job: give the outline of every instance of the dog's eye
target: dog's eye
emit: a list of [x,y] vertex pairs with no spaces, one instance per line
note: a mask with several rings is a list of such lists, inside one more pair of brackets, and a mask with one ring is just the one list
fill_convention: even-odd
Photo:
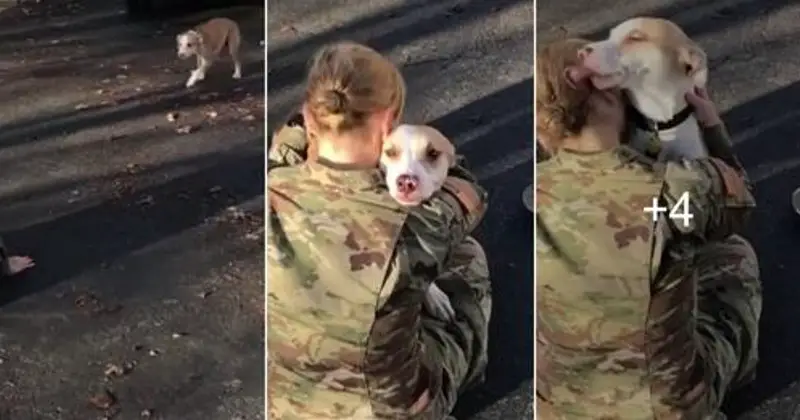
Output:
[[428,160],[433,161],[437,160],[441,154],[442,153],[438,150],[434,149],[428,149],[426,153],[426,156]]
[[641,34],[643,33],[636,31],[634,31],[629,33],[627,37],[626,37],[628,41],[634,42],[643,41],[645,40],[644,34]]
[[393,147],[384,150],[384,155],[389,158],[392,159],[396,158],[397,157],[399,153],[397,149]]

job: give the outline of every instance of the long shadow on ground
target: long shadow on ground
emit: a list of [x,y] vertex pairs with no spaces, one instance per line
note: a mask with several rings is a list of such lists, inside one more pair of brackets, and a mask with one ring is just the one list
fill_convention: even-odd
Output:
[[[2,234],[7,243],[17,249],[23,249],[35,256],[37,261],[36,269],[22,279],[4,284],[0,299],[0,306],[24,296],[39,292],[92,267],[108,262],[155,242],[202,223],[209,217],[236,202],[241,202],[263,194],[264,185],[263,155],[247,153],[226,156],[214,155],[196,159],[189,162],[177,162],[172,165],[195,165],[208,167],[193,174],[180,178],[46,222]],[[219,186],[222,194],[209,198],[209,189]],[[141,205],[142,197],[152,197],[153,206]]]
[[[800,264],[796,250],[800,248],[800,219],[789,204],[792,191],[800,185],[800,145],[796,141],[796,134],[800,128],[800,120],[796,111],[800,105],[800,81],[734,108],[724,115],[735,140],[739,140],[737,151],[754,182],[759,206],[751,222],[749,235],[758,254],[764,293],[763,309],[760,336],[760,362],[755,382],[730,396],[727,407],[730,414],[739,415],[775,395],[800,378],[800,360],[797,356],[800,343],[796,320],[800,319],[800,285],[797,281]],[[743,140],[737,133],[747,134]]]
[[[532,79],[528,79],[468,105],[430,123],[459,145],[458,152],[465,155],[471,167],[480,173],[479,169],[503,156],[516,151],[527,158],[514,166],[497,170],[480,180],[482,184],[490,193],[490,207],[476,235],[486,250],[491,272],[494,304],[490,327],[489,360],[486,382],[460,398],[454,415],[458,418],[468,418],[533,378],[533,297],[534,293],[532,231],[531,214],[522,206],[521,193],[531,183],[533,159]],[[484,133],[474,137],[468,136],[473,132]],[[462,144],[464,137],[469,137],[469,143]],[[517,116],[512,118],[503,118],[511,115]]]
[[[325,44],[346,39],[364,43],[382,52],[392,48],[449,28],[461,26],[480,19],[489,14],[496,13],[522,2],[524,0],[496,0],[489,2],[474,0],[463,1],[449,0],[444,2],[411,1],[366,17],[356,20],[342,27],[306,38],[285,47],[268,51],[267,58],[269,64],[268,73],[268,95],[301,82],[305,73],[308,59],[315,50]],[[280,106],[268,109],[268,127],[274,130],[275,126],[290,110]],[[427,12],[424,17],[415,19],[408,16],[413,13]],[[390,30],[380,30],[383,26],[398,26]]]

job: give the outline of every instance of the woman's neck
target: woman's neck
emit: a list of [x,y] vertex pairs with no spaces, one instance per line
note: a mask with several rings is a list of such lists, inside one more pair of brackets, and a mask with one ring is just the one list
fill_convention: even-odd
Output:
[[570,150],[587,153],[606,151],[612,149],[620,144],[620,134],[616,127],[608,125],[596,125],[594,126],[588,126],[583,129],[579,135],[566,138],[563,143],[563,147]]
[[327,162],[332,163],[338,166],[350,167],[354,169],[359,168],[370,168],[377,167],[379,158],[373,150],[369,147],[342,147],[341,145],[351,144],[368,143],[360,139],[354,139],[343,137],[332,139],[328,137],[321,137],[317,139],[317,150],[318,158]]

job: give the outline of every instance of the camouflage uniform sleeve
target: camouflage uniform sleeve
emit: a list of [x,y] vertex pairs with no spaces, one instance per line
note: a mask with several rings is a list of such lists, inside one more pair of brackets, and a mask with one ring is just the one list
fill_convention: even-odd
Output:
[[421,322],[422,302],[427,289],[443,270],[444,263],[451,249],[449,244],[457,233],[450,230],[451,212],[418,207],[411,211],[402,230],[388,276],[397,280],[387,300],[379,307],[372,330],[365,368],[371,383],[370,394],[373,401],[373,410],[379,418],[413,418],[414,402],[418,400],[425,390],[436,390],[441,380],[428,369],[421,353],[425,351],[419,346]]
[[[667,221],[673,231],[683,234],[693,234],[709,240],[722,239],[743,230],[749,216],[756,205],[750,186],[744,175],[725,163],[720,158],[706,158],[667,163],[665,174],[665,184],[663,196],[667,208],[673,212],[671,217],[667,217]],[[690,219],[679,218],[683,214],[689,215]]]
[[461,232],[459,242],[476,228],[484,216],[488,203],[488,193],[478,184],[478,180],[467,168],[468,164],[463,156],[458,156],[456,164],[448,173],[448,177],[441,191],[431,198],[430,203],[437,208],[450,209],[453,213],[450,227]]
[[306,160],[306,152],[308,144],[304,129],[301,123],[294,123],[295,118],[291,118],[288,122],[281,127],[273,136],[268,153],[268,168],[275,167],[299,164]]
[[[398,278],[391,294],[378,310],[371,340],[368,366],[375,385],[371,395],[380,403],[372,406],[376,413],[394,418],[413,418],[415,408],[411,404],[419,399],[424,391],[438,389],[441,385],[442,378],[426,367],[425,357],[400,355],[400,349],[416,348],[418,352],[423,350],[416,345],[408,345],[418,341],[422,300],[427,289],[436,278],[440,276],[455,244],[462,242],[480,220],[485,210],[487,195],[464,165],[457,165],[450,174],[448,185],[423,204],[410,209],[397,244],[393,263],[388,276]],[[408,385],[397,387],[398,383]],[[378,412],[387,409],[392,412]]]
[[740,162],[734,151],[730,137],[724,123],[713,126],[702,128],[702,134],[703,140],[708,150],[710,156],[721,160],[734,169],[746,176],[745,168]]

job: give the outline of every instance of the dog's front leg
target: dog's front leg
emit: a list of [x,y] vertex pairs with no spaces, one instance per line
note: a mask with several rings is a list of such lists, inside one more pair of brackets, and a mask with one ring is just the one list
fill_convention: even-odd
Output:
[[211,64],[211,61],[205,58],[198,54],[197,63],[197,69],[193,70],[186,84],[187,88],[194,86],[198,81],[204,80],[207,71]]

